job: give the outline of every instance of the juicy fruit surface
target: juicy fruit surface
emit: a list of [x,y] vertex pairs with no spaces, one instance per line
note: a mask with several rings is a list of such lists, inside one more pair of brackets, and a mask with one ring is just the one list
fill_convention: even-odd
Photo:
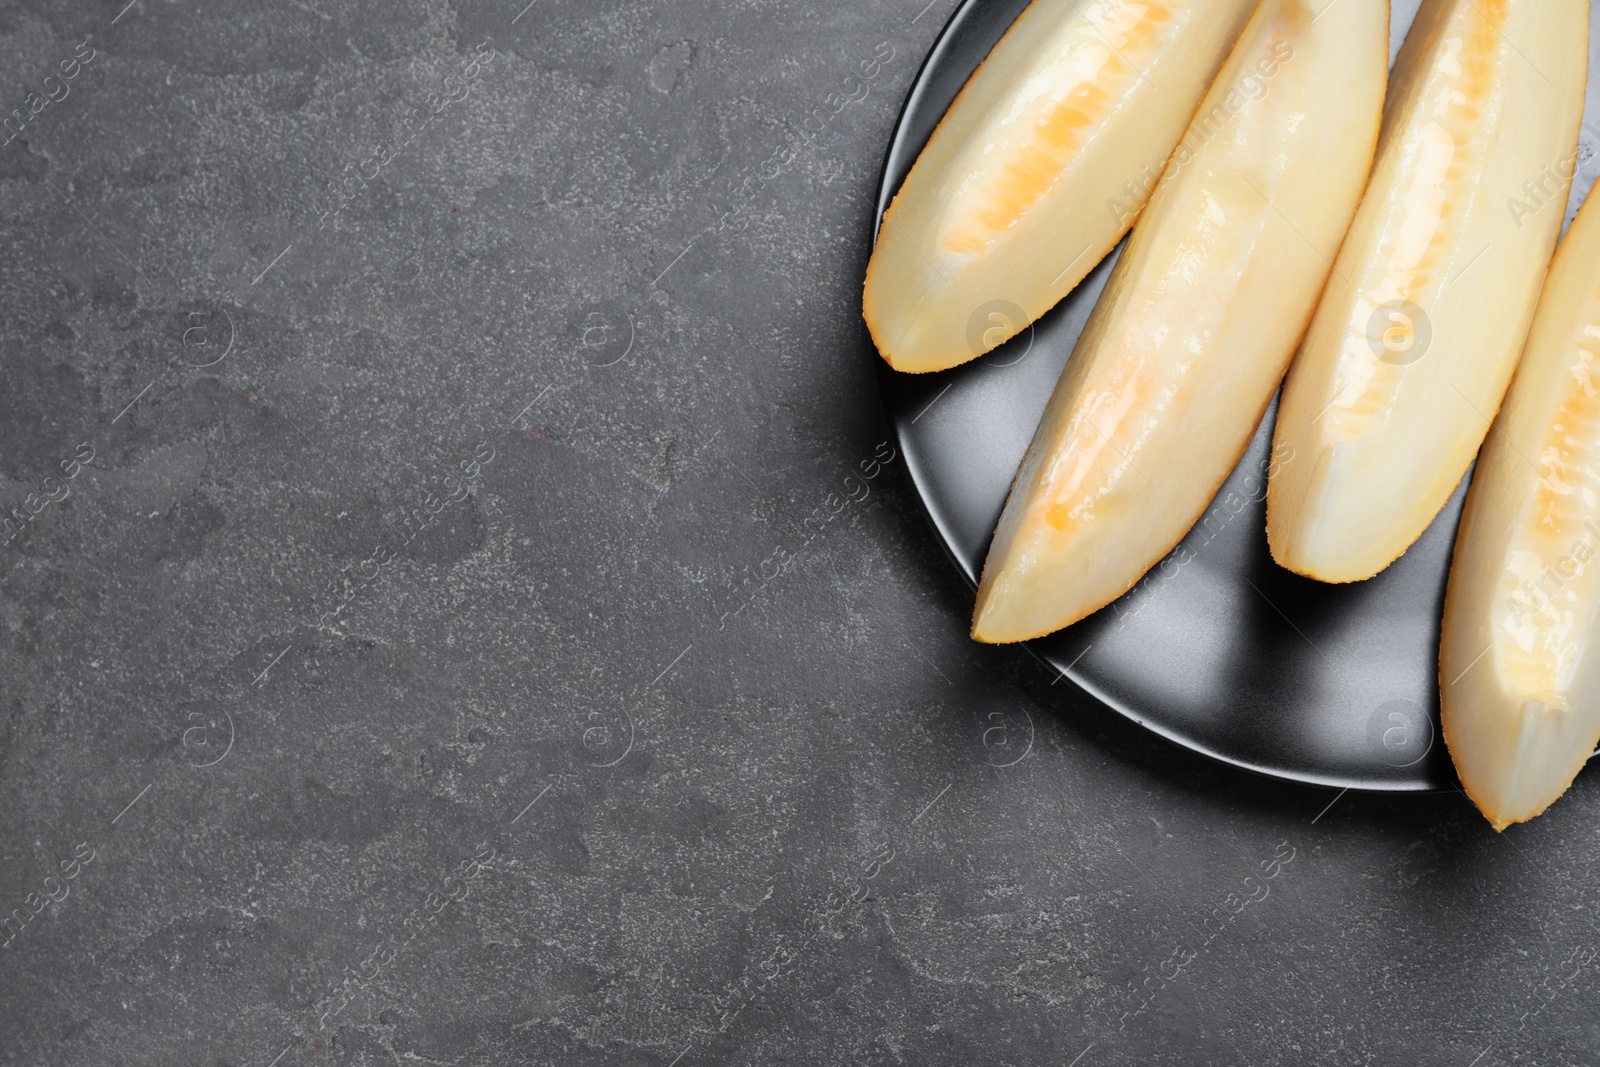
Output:
[[[1085,617],[1125,592],[1185,534],[1244,451],[1300,337],[1357,203],[1373,156],[1384,93],[1389,14],[1387,0],[1342,0],[1319,14],[1307,0],[1266,0],[1249,23],[1163,177],[1070,360],[1021,467],[985,565],[972,633],[980,641],[1017,641],[1039,636]],[[1326,92],[1336,78],[1341,92]]]
[[1287,568],[1327,582],[1367,579],[1400,556],[1423,532],[1460,482],[1497,409],[1521,348],[1563,214],[1585,88],[1588,4],[1581,0],[1427,0],[1399,58],[1375,172],[1284,390],[1275,443],[1300,458],[1273,475],[1268,498],[1269,539],[1274,557]]
[[[1061,299],[1104,257],[1130,226],[1225,52],[1254,5],[1253,0],[1033,0],[969,81],[933,135],[889,208],[868,268],[862,308],[883,358],[900,371],[934,371],[964,363],[1018,331]],[[991,303],[1008,309],[998,330],[980,310]],[[985,320],[974,337],[969,327],[976,312]]]
[[1567,788],[1600,739],[1600,658],[1595,631],[1600,598],[1600,199],[1590,197],[1555,260],[1520,367],[1476,472],[1458,539],[1447,598],[1440,663],[1444,734],[1466,792],[1497,828],[1538,815]]
[[949,202],[950,208],[936,230],[935,253],[954,266],[984,255],[1037,207],[1098,126],[1106,121],[1139,73],[1127,55],[1146,56],[1162,45],[1162,31],[1174,18],[1171,3],[1119,4],[1105,11],[1104,40],[1098,41],[1082,31],[1070,37],[1053,65],[1064,92],[1043,92],[1048,74],[1038,79],[1034,93],[1019,100],[1025,114],[1006,118],[1007,134],[981,142],[969,141],[954,163],[963,175]]

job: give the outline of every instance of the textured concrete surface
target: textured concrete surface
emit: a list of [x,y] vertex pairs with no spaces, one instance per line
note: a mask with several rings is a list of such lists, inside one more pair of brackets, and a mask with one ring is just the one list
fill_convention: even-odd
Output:
[[857,301],[877,167],[907,85],[955,0],[791,4],[760,0],[218,0],[23,1],[0,4],[0,104],[28,118],[0,150],[0,497],[19,532],[0,549],[0,914],[0,1062],[7,1064],[1137,1064],[1578,1064],[1594,1057],[1600,793],[1591,774],[1537,823],[1496,837],[1459,795],[1391,799],[1280,786],[1215,767],[1094,708],[1021,654],[965,640],[969,597],[936,547],[886,435]]

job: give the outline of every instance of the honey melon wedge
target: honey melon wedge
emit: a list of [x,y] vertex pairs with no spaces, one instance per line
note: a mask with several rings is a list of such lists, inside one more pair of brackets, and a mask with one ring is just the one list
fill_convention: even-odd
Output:
[[1068,362],[1017,476],[985,564],[972,632],[982,642],[1031,639],[1079,620],[1124,593],[1183,537],[1240,459],[1306,327],[1369,173],[1380,127],[1388,60],[1389,0],[1264,0],[1199,108],[1200,118],[1175,153]]
[[1564,212],[1585,96],[1589,0],[1425,0],[1395,68],[1375,172],[1304,343],[1289,372],[1277,418],[1275,446],[1297,457],[1273,472],[1268,489],[1268,538],[1275,560],[1292,571],[1328,582],[1364,580],[1391,564],[1424,532],[1461,481],[1500,403],[1524,341]]
[[1457,540],[1444,613],[1440,666],[1444,736],[1466,793],[1498,830],[1538,814],[1564,792],[1600,740],[1600,361],[1600,198],[1591,194],[1553,262],[1520,367],[1478,462]]
[[[1232,42],[1255,6],[1255,0],[1033,0],[971,77],[929,140],[885,214],[865,278],[863,313],[881,355],[898,371],[939,371],[966,362],[1022,329],[1069,293],[1129,229]],[[1021,310],[991,321],[981,310],[997,301]]]

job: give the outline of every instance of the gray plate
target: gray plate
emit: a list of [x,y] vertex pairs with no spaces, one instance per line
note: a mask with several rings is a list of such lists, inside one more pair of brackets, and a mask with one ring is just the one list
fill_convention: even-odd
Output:
[[[1172,741],[1241,768],[1303,782],[1384,792],[1454,788],[1456,781],[1439,735],[1436,669],[1440,617],[1451,549],[1465,494],[1464,483],[1417,545],[1378,577],[1355,585],[1329,586],[1295,576],[1272,563],[1265,540],[1264,489],[1275,403],[1241,461],[1202,520],[1174,554],[1117,603],[1074,626],[1028,647],[1102,703]],[[1115,251],[1066,299],[1024,334],[972,364],[934,375],[900,375],[879,363],[883,396],[910,471],[935,529],[959,571],[974,585],[1005,498],[1047,400],[1116,257]],[[879,219],[924,143],[963,84],[1023,8],[1027,0],[967,0],[952,17],[916,79],[888,151],[876,209]],[[1576,181],[1567,221],[1600,167],[1593,128],[1599,78],[1591,77],[1583,140],[1590,147]],[[1418,0],[1395,2],[1393,51],[1415,14]]]

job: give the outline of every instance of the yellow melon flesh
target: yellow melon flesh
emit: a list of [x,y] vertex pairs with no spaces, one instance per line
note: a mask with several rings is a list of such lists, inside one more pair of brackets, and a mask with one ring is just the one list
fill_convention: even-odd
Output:
[[[1256,0],[1033,0],[970,79],[928,142],[886,213],[866,275],[863,313],[882,356],[898,370],[927,373],[967,362],[1026,326],[1065,296],[1126,233]],[[982,310],[997,303],[1017,309],[992,320]]]
[[1521,349],[1564,212],[1587,79],[1588,0],[1425,0],[1397,64],[1374,173],[1302,348],[1285,381],[1274,445],[1296,458],[1273,472],[1268,493],[1268,538],[1276,561],[1290,570],[1327,582],[1349,582],[1371,577],[1399,557],[1425,530],[1462,479],[1498,408]]
[[1265,0],[1248,24],[1158,186],[1067,365],[1015,481],[985,565],[972,632],[978,641],[1007,642],[1033,638],[1079,620],[1124,593],[1181,539],[1241,457],[1307,324],[1370,171],[1385,93],[1389,15],[1388,0],[1344,0],[1315,6],[1310,0]]
[[1478,463],[1457,540],[1444,614],[1440,667],[1444,735],[1464,789],[1497,829],[1536,816],[1564,792],[1600,740],[1600,640],[1595,628],[1600,607],[1600,197],[1590,197],[1554,260],[1520,367]]

